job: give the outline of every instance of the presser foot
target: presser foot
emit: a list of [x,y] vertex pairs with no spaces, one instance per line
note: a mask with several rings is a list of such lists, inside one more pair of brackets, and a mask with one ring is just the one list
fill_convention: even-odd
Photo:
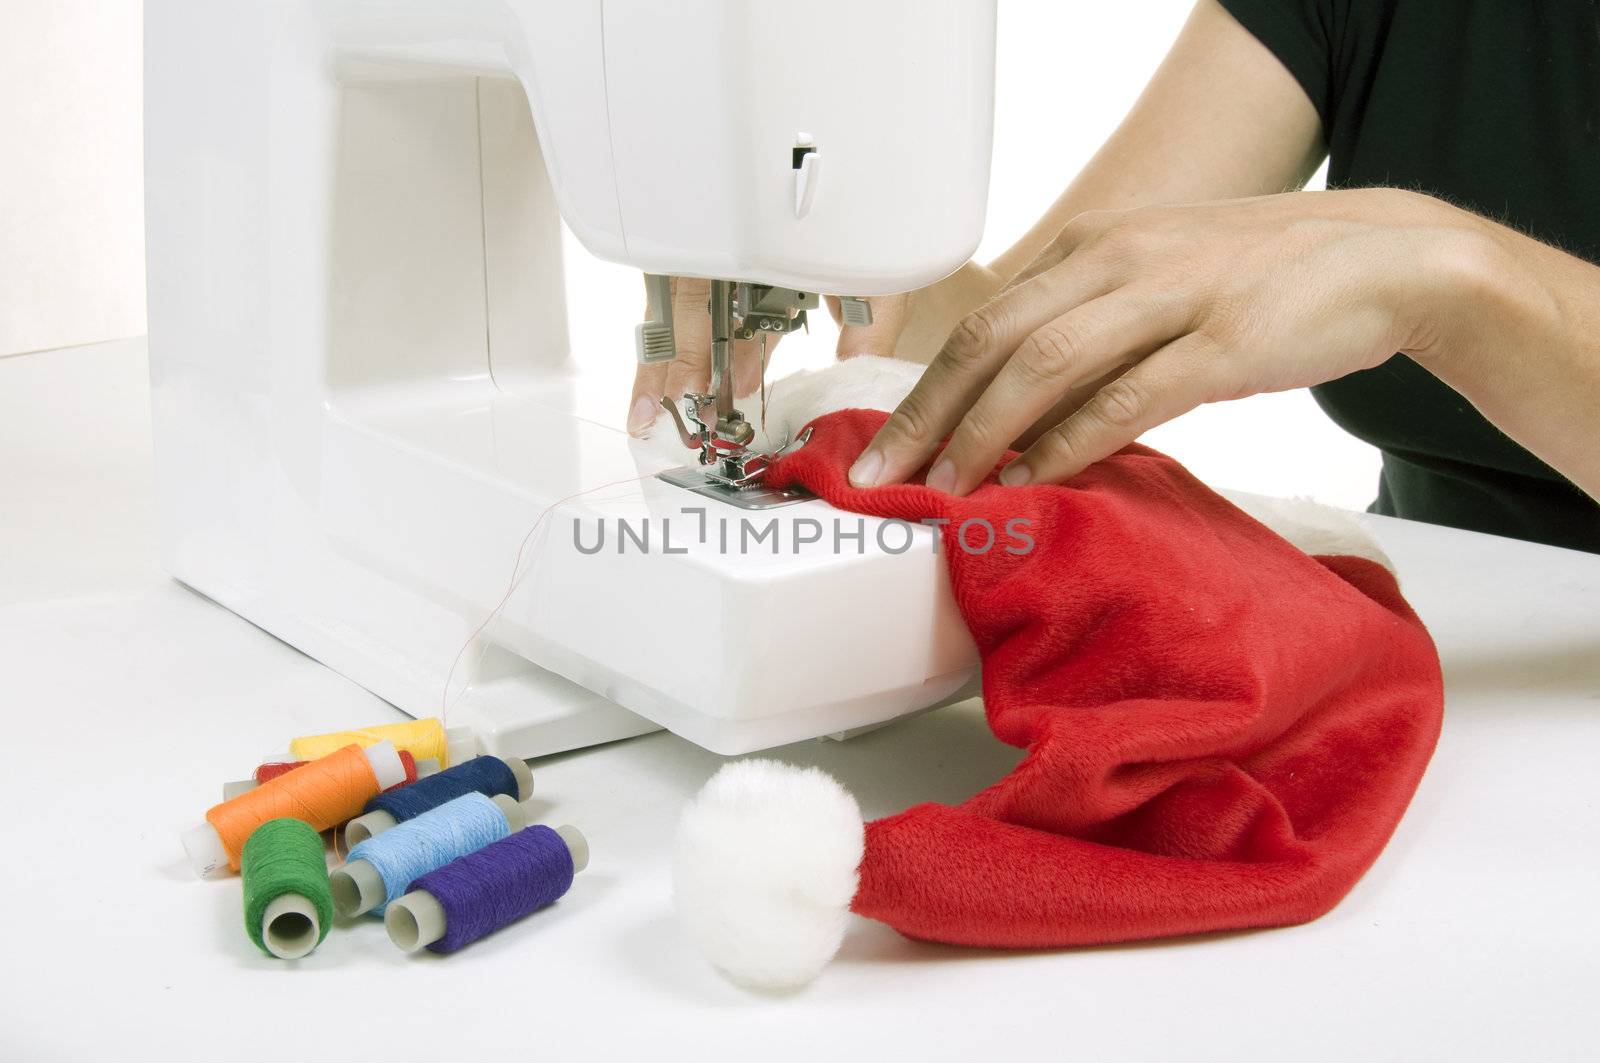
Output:
[[[707,415],[715,404],[712,395],[689,394],[684,397],[682,414],[667,398],[660,403],[671,416],[684,446],[699,451],[701,467],[678,468],[658,474],[658,478],[707,497],[716,498],[745,510],[765,510],[816,497],[801,487],[769,488],[760,482],[769,465],[780,456],[804,445],[810,438],[810,427],[770,456],[747,450],[755,431],[736,410],[712,422]],[[691,422],[699,431],[690,430]]]

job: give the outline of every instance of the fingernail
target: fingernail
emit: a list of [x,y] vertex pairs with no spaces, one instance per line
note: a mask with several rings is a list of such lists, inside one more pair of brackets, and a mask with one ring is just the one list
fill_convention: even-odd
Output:
[[933,467],[926,480],[926,486],[942,493],[953,493],[957,475],[955,467],[949,459],[941,458]]
[[655,402],[648,397],[640,397],[633,405],[627,423],[627,430],[632,435],[638,435],[653,424],[656,416],[657,406]]
[[1001,485],[1015,487],[1026,485],[1032,478],[1031,469],[1019,460],[1014,460],[1001,471],[999,478]]
[[862,454],[850,469],[848,476],[852,485],[859,488],[864,488],[876,486],[881,475],[884,463],[882,455],[874,449],[869,449]]

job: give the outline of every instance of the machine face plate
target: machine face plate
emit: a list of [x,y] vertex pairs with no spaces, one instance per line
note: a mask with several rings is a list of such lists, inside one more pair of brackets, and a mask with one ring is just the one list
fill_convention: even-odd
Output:
[[777,489],[760,486],[737,488],[709,480],[704,470],[692,467],[682,467],[658,473],[659,479],[697,494],[725,502],[740,509],[759,511],[781,507],[816,498],[812,493],[798,486]]

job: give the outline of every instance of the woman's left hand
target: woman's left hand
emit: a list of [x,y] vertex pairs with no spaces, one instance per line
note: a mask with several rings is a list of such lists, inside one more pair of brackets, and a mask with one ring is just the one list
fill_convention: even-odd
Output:
[[1087,213],[1071,221],[1047,249],[995,299],[960,322],[926,373],[850,471],[851,481],[861,487],[902,481],[927,464],[945,435],[951,438],[926,477],[929,486],[958,495],[974,489],[1010,446],[1027,448],[1002,474],[1004,484],[1063,481],[1136,439],[1142,433],[1203,403],[1313,385],[1382,363],[1397,352],[1427,351],[1438,345],[1439,294],[1454,262],[1470,257],[1478,219],[1427,196],[1389,189],[1294,193],[1198,205]]

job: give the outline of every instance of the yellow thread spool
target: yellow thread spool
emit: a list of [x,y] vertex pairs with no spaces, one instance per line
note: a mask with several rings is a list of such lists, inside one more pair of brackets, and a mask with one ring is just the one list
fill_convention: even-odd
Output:
[[299,760],[314,760],[352,743],[364,748],[385,740],[391,741],[397,748],[409,751],[419,761],[436,760],[442,770],[480,753],[476,739],[467,728],[445,728],[438,718],[422,718],[414,720],[328,734],[297,737],[289,745],[290,755]]

